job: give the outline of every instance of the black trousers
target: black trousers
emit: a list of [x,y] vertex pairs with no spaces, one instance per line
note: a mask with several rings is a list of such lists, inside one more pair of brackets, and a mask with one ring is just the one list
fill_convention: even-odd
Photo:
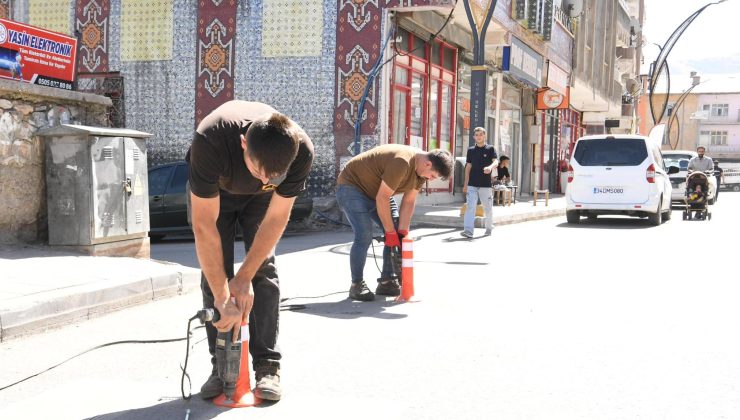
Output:
[[716,183],[717,186],[714,199],[716,203],[720,190],[721,179],[720,177],[716,177],[717,182]]
[[[277,342],[279,319],[280,292],[274,252],[262,264],[253,279],[254,301],[249,318],[249,348],[254,367],[262,361],[280,361],[281,355]],[[234,278],[234,248],[236,229],[241,229],[246,253],[251,248],[256,232],[266,213],[273,193],[265,193],[254,195],[235,195],[220,191],[220,210],[217,222],[217,226],[221,239],[223,254],[224,269],[229,279]],[[214,372],[216,371],[215,345],[217,330],[209,321],[206,325],[208,345]],[[214,297],[204,274],[201,274],[201,285],[204,308],[214,308]]]

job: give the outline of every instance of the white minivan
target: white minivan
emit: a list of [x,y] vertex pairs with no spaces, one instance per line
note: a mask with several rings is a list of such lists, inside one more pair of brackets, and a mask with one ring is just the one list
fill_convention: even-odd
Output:
[[592,219],[600,215],[610,215],[614,214],[648,218],[652,225],[658,225],[671,217],[671,196],[672,188],[669,175],[678,172],[679,168],[675,166],[665,167],[658,141],[653,141],[655,137],[651,131],[651,136],[614,134],[585,136],[577,140],[568,169],[568,182],[566,190],[566,214],[568,223],[578,223],[582,215]]

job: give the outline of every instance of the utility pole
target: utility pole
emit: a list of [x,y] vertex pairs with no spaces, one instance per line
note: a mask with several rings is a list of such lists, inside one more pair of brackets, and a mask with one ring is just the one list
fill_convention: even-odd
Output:
[[472,31],[473,41],[473,50],[474,60],[471,73],[471,130],[469,130],[469,146],[475,145],[473,127],[485,127],[486,112],[487,70],[485,64],[485,35],[496,5],[497,0],[463,0],[469,23]]

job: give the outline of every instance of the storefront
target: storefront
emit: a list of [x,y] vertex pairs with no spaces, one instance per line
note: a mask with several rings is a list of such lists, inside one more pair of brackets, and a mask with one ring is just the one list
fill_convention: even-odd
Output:
[[532,178],[532,174],[525,172],[531,170],[530,164],[536,157],[536,149],[521,141],[523,129],[529,129],[523,126],[523,115],[522,108],[524,95],[530,95],[541,86],[545,58],[516,37],[511,36],[510,45],[503,48],[502,63],[503,72],[497,75],[495,84],[498,104],[498,112],[494,112],[492,116],[500,121],[496,133],[496,145],[498,152],[511,158],[510,170],[514,182],[521,187],[519,192],[530,191],[529,185],[521,184]]
[[531,147],[534,155],[534,168],[533,189],[548,189],[552,192],[559,193],[565,193],[564,175],[567,171],[567,168],[576,140],[585,133],[581,121],[581,113],[571,108],[565,109],[555,109],[537,110],[537,117],[542,130],[538,144]]
[[509,169],[514,183],[518,184],[521,176],[522,147],[521,143],[522,117],[522,89],[514,84],[507,81],[508,77],[501,73],[497,73],[492,76],[490,86],[488,98],[490,108],[487,113],[488,124],[486,128],[492,134],[497,152],[499,156],[507,156],[510,160]]
[[[389,143],[410,145],[426,151],[438,148],[453,152],[455,147],[455,115],[457,60],[457,49],[451,45],[439,40],[428,41],[400,27],[397,34],[401,41],[394,45],[396,55],[393,61],[390,84]],[[423,192],[452,192],[452,181],[436,180],[428,183]]]
[[581,113],[570,107],[570,90],[568,86],[568,74],[549,61],[548,68],[546,87],[538,90],[536,106],[541,131],[538,144],[532,147],[534,156],[534,165],[533,189],[546,189],[556,193],[564,193],[566,180],[564,176],[575,142],[584,132]]
[[[517,182],[521,164],[522,96],[522,89],[515,84],[507,81],[508,76],[491,69],[487,83],[486,108],[486,128],[488,136],[488,143],[494,145],[499,156],[504,155],[510,158],[510,171]],[[455,156],[458,161],[458,166],[462,166],[466,155],[467,149],[472,146],[469,142],[470,130],[476,127],[470,127],[470,84],[471,66],[470,62],[461,57],[458,63],[459,72],[457,100],[457,120]],[[458,189],[463,188],[459,182]],[[500,122],[497,126],[496,121]]]

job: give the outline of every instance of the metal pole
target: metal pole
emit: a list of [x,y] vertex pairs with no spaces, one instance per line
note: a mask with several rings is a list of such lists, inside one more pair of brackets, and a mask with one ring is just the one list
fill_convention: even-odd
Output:
[[486,115],[486,99],[487,69],[485,65],[485,39],[486,31],[492,17],[497,1],[498,0],[463,0],[466,13],[472,31],[474,60],[471,69],[471,109],[470,113],[471,129],[469,132],[469,146],[475,145],[473,128],[478,127],[485,127]]
[[697,10],[676,28],[661,49],[659,54],[655,62],[651,67],[649,83],[649,99],[651,110],[651,115],[656,126],[659,123],[666,110],[668,98],[670,94],[670,77],[668,73],[667,75],[669,85],[666,94],[666,98],[660,107],[659,114],[653,106],[653,93],[659,76],[665,69],[667,72],[667,65],[666,60],[676,42],[692,22],[707,8],[712,5],[719,4],[727,0],[721,0],[719,1],[710,3]]

